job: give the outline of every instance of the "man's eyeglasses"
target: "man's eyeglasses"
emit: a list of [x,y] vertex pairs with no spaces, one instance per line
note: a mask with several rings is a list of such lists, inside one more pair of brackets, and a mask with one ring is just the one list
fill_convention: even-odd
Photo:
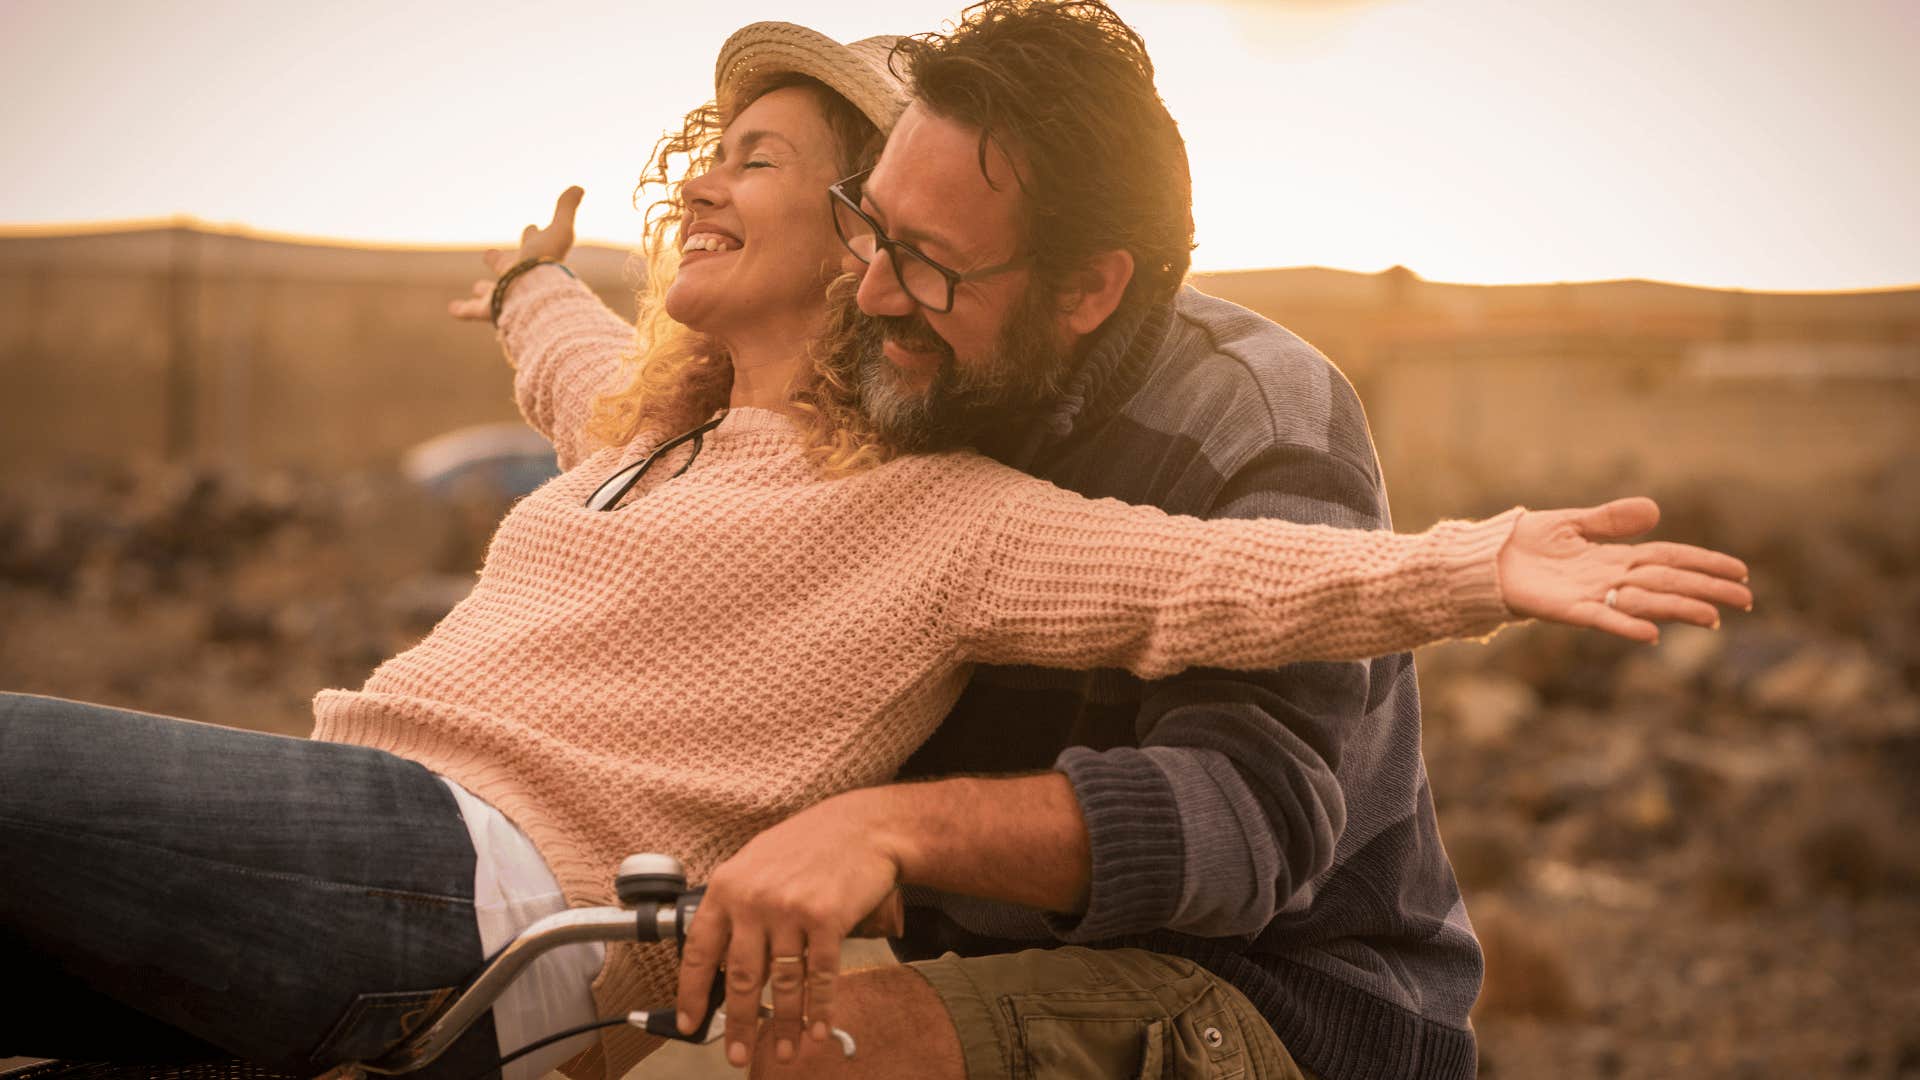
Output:
[[947,313],[952,310],[956,285],[978,280],[1019,268],[1031,261],[1031,256],[1021,256],[1004,263],[962,273],[945,267],[906,242],[889,237],[876,222],[859,208],[861,186],[873,170],[869,169],[831,185],[828,190],[837,232],[848,250],[863,263],[871,264],[883,249],[890,255],[894,272],[901,287],[919,305],[937,313]]

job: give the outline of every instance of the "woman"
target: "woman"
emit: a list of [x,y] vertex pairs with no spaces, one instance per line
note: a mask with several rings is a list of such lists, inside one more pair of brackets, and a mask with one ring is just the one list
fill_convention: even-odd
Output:
[[[677,854],[697,879],[753,834],[829,793],[884,780],[942,716],[975,661],[1123,667],[1150,678],[1195,664],[1264,667],[1292,659],[1369,656],[1448,636],[1486,633],[1513,616],[1592,622],[1632,635],[1650,627],[1599,606],[1608,587],[1631,579],[1686,621],[1714,622],[1713,603],[1747,604],[1737,560],[1678,545],[1587,545],[1567,512],[1445,524],[1417,537],[1251,522],[1205,523],[1071,495],[971,454],[891,455],[808,361],[841,248],[822,195],[828,184],[865,166],[900,100],[871,40],[848,50],[793,28],[761,27],[737,34],[722,56],[719,112],[697,115],[667,149],[693,150],[694,171],[650,229],[656,268],[635,392],[601,396],[632,333],[555,268],[538,266],[491,284],[526,415],[557,444],[566,472],[516,507],[497,532],[475,591],[418,646],[382,665],[360,690],[321,693],[314,741],[284,740],[43,699],[0,698],[1,857],[26,871],[0,900],[9,953],[67,996],[42,1000],[33,1023],[51,1025],[82,1000],[133,1024],[123,1003],[233,1054],[309,1069],[374,1054],[432,1002],[416,988],[454,984],[486,946],[473,909],[490,875],[548,877],[561,904],[607,902],[614,864],[635,849]],[[612,950],[592,989],[601,1016],[670,996],[674,963],[668,950]],[[441,1069],[451,1075],[484,1061],[496,1036],[479,1029]],[[633,1035],[610,1036],[598,1065],[615,1075],[644,1049]],[[537,917],[541,903],[509,884],[504,923]],[[674,417],[704,419],[720,403],[726,413],[672,440]],[[13,1028],[5,1052],[45,1052]],[[709,158],[707,124],[724,121],[725,135]]]

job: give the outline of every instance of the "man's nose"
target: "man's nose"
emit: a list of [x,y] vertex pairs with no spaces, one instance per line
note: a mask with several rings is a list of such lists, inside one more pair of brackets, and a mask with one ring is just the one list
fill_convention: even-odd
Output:
[[865,265],[864,272],[856,297],[858,307],[868,315],[905,316],[913,311],[915,303],[900,285],[891,263],[892,255],[884,248],[876,252],[873,260]]

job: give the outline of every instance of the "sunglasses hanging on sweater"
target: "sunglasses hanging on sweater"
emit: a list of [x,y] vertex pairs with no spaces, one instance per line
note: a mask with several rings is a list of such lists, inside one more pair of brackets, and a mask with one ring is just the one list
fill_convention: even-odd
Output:
[[676,478],[686,472],[701,449],[704,435],[719,425],[724,418],[724,414],[661,444],[644,458],[619,470],[602,483],[587,499],[585,505],[588,510],[609,511],[616,509],[621,501],[636,485],[657,460],[673,449],[691,440],[694,450],[687,460],[669,479]]

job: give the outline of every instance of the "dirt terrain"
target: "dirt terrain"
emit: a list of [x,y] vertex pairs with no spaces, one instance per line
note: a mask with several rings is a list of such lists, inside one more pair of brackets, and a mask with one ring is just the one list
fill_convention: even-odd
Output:
[[[1715,633],[1674,629],[1656,650],[1539,627],[1427,651],[1420,659],[1429,721],[1426,745],[1442,827],[1488,955],[1488,980],[1476,1015],[1485,1077],[1920,1077],[1920,727],[1920,468],[1909,462],[1868,489],[1810,511],[1735,492],[1667,496],[1667,535],[1734,549],[1754,565],[1758,608]],[[314,690],[357,685],[378,662],[419,638],[468,588],[502,504],[481,494],[439,500],[378,472],[328,478],[280,472],[242,482],[185,469],[117,467],[6,482],[0,505],[0,685],[289,734],[307,733]]]

